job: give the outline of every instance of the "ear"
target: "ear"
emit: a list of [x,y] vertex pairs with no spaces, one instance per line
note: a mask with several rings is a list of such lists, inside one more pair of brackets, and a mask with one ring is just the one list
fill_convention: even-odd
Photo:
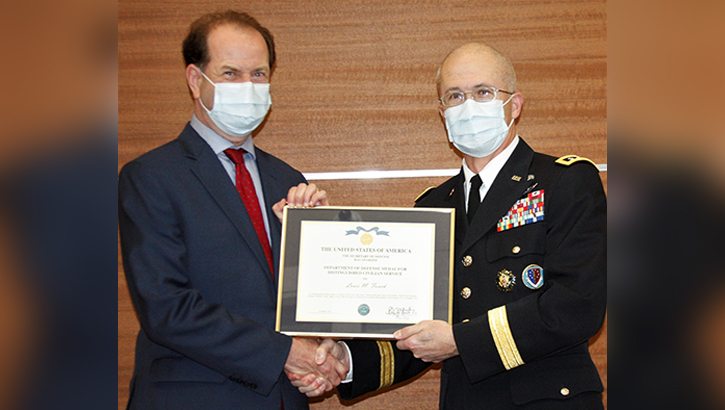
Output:
[[438,108],[439,112],[442,118],[443,117],[445,120],[444,111],[445,111],[443,106],[439,103]]
[[200,98],[201,94],[201,82],[203,79],[198,67],[190,63],[186,68],[186,73],[187,84],[191,92],[192,96],[194,100]]
[[512,97],[511,104],[512,102],[512,110],[511,114],[514,119],[518,118],[521,112],[524,101],[523,95],[517,92]]

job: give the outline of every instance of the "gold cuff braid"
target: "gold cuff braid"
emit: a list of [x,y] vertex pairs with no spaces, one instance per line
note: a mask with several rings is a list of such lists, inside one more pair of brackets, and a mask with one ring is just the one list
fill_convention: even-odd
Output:
[[510,329],[507,316],[506,306],[502,306],[488,311],[489,324],[494,341],[504,367],[508,370],[524,364],[517,347]]
[[394,380],[394,354],[392,346],[389,341],[377,341],[381,359],[380,368],[380,385],[378,389],[392,385]]

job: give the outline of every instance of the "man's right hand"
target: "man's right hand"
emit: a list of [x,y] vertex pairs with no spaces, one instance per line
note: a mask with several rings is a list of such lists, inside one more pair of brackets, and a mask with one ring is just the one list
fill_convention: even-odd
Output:
[[[345,378],[350,367],[350,359],[348,356],[347,348],[340,342],[336,342],[331,339],[325,339],[316,350],[314,358],[315,364],[323,368],[329,367],[334,363],[338,363],[342,367],[334,366],[338,370],[338,376],[341,381]],[[322,377],[320,377],[315,373],[291,373],[287,372],[288,378],[292,381],[292,385],[298,388],[300,392],[305,394],[309,397],[318,397],[331,389]],[[339,381],[333,385],[338,386]],[[345,371],[340,373],[339,370]]]
[[327,339],[321,344],[314,339],[302,338],[295,337],[284,368],[285,372],[294,385],[310,397],[321,395],[337,386],[346,376],[350,365],[343,364],[338,357],[347,357],[346,350],[343,346],[343,355],[333,346],[329,344],[336,345],[334,341]]

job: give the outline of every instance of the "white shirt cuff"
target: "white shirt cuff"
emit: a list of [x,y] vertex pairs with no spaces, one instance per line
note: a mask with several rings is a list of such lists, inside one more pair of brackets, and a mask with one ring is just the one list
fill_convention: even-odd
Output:
[[337,343],[341,343],[346,348],[349,360],[349,369],[345,379],[340,382],[342,383],[348,383],[353,381],[353,360],[351,352],[348,346],[345,342],[341,341]]

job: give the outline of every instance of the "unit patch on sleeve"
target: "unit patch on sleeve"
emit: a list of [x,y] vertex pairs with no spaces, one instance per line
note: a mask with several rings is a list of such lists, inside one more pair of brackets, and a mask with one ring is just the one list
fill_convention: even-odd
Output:
[[518,200],[505,216],[498,221],[497,228],[498,232],[537,222],[544,220],[544,190],[542,189],[530,193],[525,197]]

